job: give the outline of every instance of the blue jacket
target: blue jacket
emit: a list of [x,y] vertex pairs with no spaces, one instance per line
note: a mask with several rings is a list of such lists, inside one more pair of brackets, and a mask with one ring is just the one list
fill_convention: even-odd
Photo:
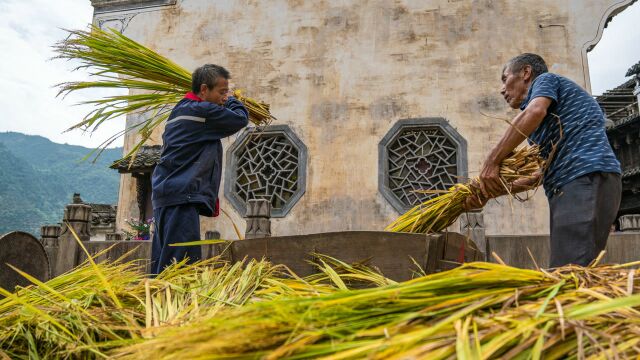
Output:
[[190,203],[197,204],[201,215],[213,217],[217,210],[216,206],[222,170],[222,157],[223,149],[220,139],[232,135],[248,125],[248,113],[242,103],[230,96],[224,106],[202,101],[192,93],[188,93],[173,109],[167,121],[164,133],[161,157],[152,175],[152,203],[154,209],[164,207]]

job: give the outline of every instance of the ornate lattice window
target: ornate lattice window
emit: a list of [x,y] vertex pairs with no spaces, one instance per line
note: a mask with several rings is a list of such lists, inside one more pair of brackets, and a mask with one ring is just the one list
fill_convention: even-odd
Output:
[[443,118],[424,118],[422,119],[410,119],[398,121],[382,140],[379,145],[380,161],[379,167],[380,173],[379,184],[380,190],[384,196],[398,212],[404,212],[437,194],[416,193],[417,190],[445,190],[467,175],[466,142]]
[[263,128],[257,134],[254,129],[244,131],[229,149],[227,157],[227,165],[225,179],[225,195],[239,212],[244,215],[247,201],[253,199],[267,199],[271,202],[272,208],[271,213],[272,217],[281,217],[285,216],[305,192],[306,180],[306,166],[307,154],[306,147],[286,125],[279,125]]

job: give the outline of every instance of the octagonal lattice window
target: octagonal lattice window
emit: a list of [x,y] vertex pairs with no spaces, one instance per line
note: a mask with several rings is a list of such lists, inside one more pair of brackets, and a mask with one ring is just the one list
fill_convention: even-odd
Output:
[[247,201],[254,199],[268,199],[271,203],[271,217],[281,217],[285,216],[305,192],[307,151],[305,146],[291,130],[287,125],[279,125],[266,127],[257,131],[253,129],[247,129],[238,138],[227,152],[227,167],[225,177],[225,195],[241,215],[245,214]]
[[402,213],[419,204],[437,195],[437,193],[420,193],[419,190],[445,190],[458,182],[463,181],[467,174],[466,141],[449,124],[445,119],[440,118],[403,119],[396,123],[379,144],[380,171],[379,182],[380,191],[398,212]]

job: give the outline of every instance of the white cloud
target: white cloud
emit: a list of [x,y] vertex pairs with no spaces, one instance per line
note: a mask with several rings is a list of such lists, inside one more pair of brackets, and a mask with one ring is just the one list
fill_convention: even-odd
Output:
[[[66,98],[56,97],[57,91],[54,85],[65,81],[89,79],[88,74],[82,71],[70,72],[77,64],[60,60],[50,60],[55,54],[51,47],[68,34],[61,29],[83,29],[91,22],[93,9],[89,0],[0,0],[0,43],[4,53],[0,57],[0,110],[0,131],[14,131],[45,136],[55,142],[75,144],[90,147],[97,147],[112,134],[124,129],[124,120],[116,119],[103,125],[97,133],[91,135],[78,130],[66,133],[62,132],[80,120],[92,109],[87,106],[73,106],[78,102],[109,94],[115,94],[111,91],[90,91],[70,95]],[[113,145],[122,145],[122,139]]]
[[614,17],[604,30],[602,38],[596,46],[588,55],[590,74],[593,94],[601,94],[605,91],[614,88],[627,80],[625,74],[630,67],[640,61],[640,29],[637,22],[640,18],[640,2],[636,2],[621,13]]

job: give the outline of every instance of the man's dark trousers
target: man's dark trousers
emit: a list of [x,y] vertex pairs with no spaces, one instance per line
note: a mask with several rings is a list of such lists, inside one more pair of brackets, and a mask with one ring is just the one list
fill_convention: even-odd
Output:
[[180,205],[164,207],[154,209],[155,230],[152,241],[151,274],[159,274],[163,269],[174,261],[180,261],[187,257],[190,264],[201,259],[201,246],[195,246],[173,247],[168,244],[180,243],[200,240],[199,210],[195,204],[184,204]]
[[577,178],[562,187],[549,199],[550,213],[551,241],[550,242],[551,252],[550,267],[557,267],[569,264],[575,264],[585,266],[597,257],[600,252],[605,249],[611,226],[615,220],[618,211],[621,198],[621,178],[619,174],[613,173],[594,172]]

